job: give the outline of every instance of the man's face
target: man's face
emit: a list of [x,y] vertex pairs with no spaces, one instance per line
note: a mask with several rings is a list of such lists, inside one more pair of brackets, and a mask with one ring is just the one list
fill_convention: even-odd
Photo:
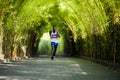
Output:
[[56,29],[58,28],[54,27],[55,30],[58,30]]

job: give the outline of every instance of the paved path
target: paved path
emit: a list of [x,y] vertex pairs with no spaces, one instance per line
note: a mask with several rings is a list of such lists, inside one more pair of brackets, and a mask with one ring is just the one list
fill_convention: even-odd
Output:
[[62,58],[55,58],[54,60],[50,60],[50,58],[38,58],[26,60],[24,60],[20,62],[16,62],[8,64],[0,64],[0,80],[120,80],[120,73],[112,70],[104,66],[97,64],[93,62],[81,59],[73,58],[64,58],[60,57]]

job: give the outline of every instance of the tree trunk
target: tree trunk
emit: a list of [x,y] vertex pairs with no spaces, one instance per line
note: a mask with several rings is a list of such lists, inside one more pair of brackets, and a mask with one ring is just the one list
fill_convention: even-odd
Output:
[[4,56],[3,54],[2,47],[3,37],[2,28],[0,24],[0,60],[4,60]]

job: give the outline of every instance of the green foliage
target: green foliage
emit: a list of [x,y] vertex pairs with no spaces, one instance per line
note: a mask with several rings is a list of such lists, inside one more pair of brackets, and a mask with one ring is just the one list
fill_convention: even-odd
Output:
[[[108,60],[115,62],[120,62],[120,52],[119,54],[120,40],[119,38],[120,34],[120,28],[119,30],[120,24],[120,19],[119,21],[120,13],[120,9],[119,5],[120,1],[118,0],[0,0],[0,11],[1,9],[0,18],[0,30],[3,34],[3,52],[9,57],[14,50],[18,50],[19,52],[19,47],[17,46],[26,46],[28,55],[33,54],[35,54],[34,49],[37,49],[39,41],[43,33],[47,32],[51,29],[53,25],[57,25],[58,26],[58,30],[63,37],[62,38],[62,42],[64,45],[64,52],[70,52],[70,54],[75,54],[83,56],[88,56],[92,58],[96,58]],[[40,43],[46,43],[46,45],[45,46],[40,49],[44,51],[45,51],[45,47],[49,49],[48,44],[48,42],[41,41],[43,42]],[[49,52],[45,52],[43,53],[47,53]]]
[[46,55],[51,54],[51,52],[50,41],[42,40],[41,39],[39,46],[38,53],[41,55]]

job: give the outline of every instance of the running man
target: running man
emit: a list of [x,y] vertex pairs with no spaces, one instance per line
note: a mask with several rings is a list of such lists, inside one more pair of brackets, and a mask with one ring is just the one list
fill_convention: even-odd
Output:
[[51,54],[51,60],[53,60],[56,53],[56,52],[58,45],[58,41],[59,43],[58,39],[60,36],[57,30],[56,26],[53,26],[53,27],[52,31],[49,32],[51,40],[51,45],[52,49]]

